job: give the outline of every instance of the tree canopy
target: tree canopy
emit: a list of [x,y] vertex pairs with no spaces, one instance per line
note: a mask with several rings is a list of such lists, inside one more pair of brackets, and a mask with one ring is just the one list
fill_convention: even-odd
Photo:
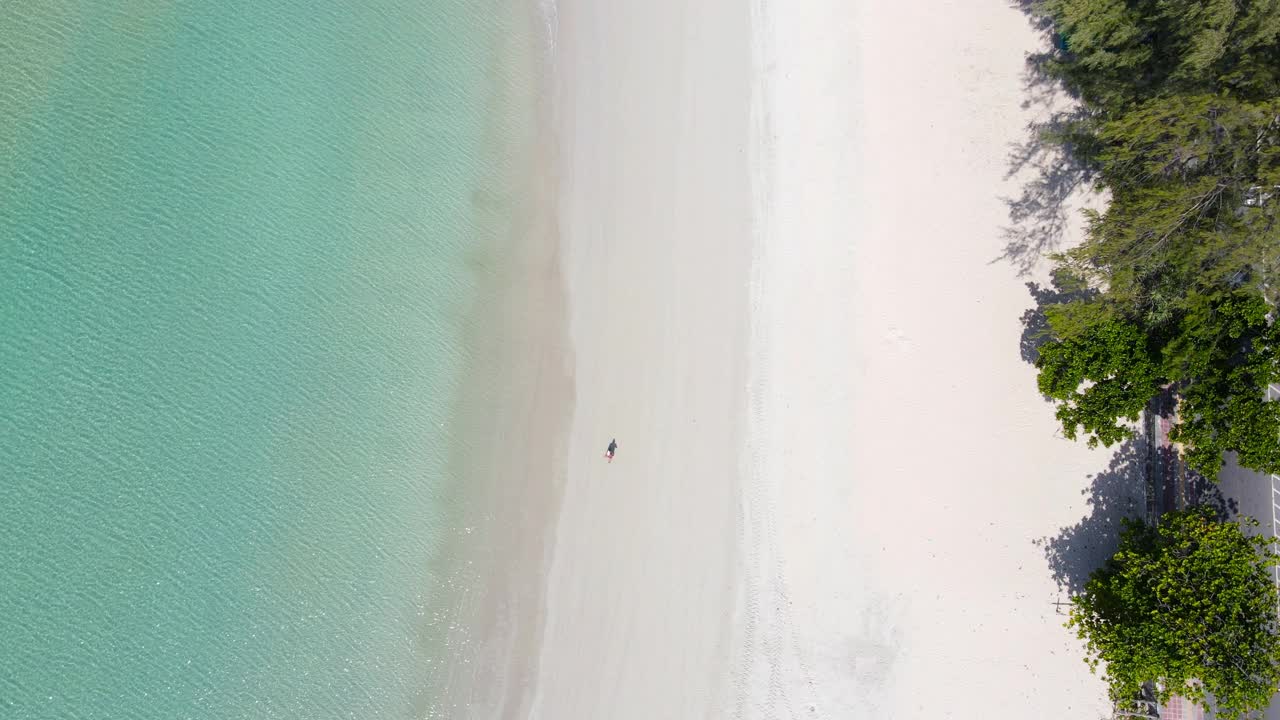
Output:
[[1090,316],[1090,304],[1050,309],[1049,324],[1060,329],[1079,319],[1064,315],[1069,309],[1084,317],[1079,328],[1039,348],[1039,391],[1060,403],[1056,413],[1068,437],[1074,439],[1083,431],[1090,444],[1112,444],[1130,435],[1124,421],[1136,421],[1149,400],[1169,385],[1179,390],[1179,421],[1173,428],[1172,439],[1182,444],[1187,463],[1207,477],[1216,478],[1225,452],[1235,451],[1241,465],[1275,472],[1280,469],[1280,404],[1266,401],[1267,385],[1280,381],[1280,325],[1268,320],[1269,305],[1256,293],[1238,291],[1189,294],[1166,331],[1154,333],[1140,323],[1118,316]]
[[1137,325],[1119,319],[1108,319],[1086,327],[1079,335],[1048,344],[1040,349],[1038,382],[1041,392],[1047,396],[1062,401],[1056,413],[1068,438],[1075,439],[1080,428],[1086,433],[1091,446],[1101,442],[1109,445],[1126,437],[1129,431],[1117,422],[1118,418],[1136,421],[1149,400],[1159,390],[1163,378],[1148,346],[1146,336]]
[[1247,100],[1280,96],[1280,0],[1043,0],[1036,5],[1036,13],[1051,20],[1061,39],[1058,52],[1044,59],[1045,70],[1062,81],[1093,106],[1121,112],[1152,97],[1224,91]]
[[[1278,558],[1271,540],[1246,533],[1238,523],[1220,521],[1204,507],[1167,513],[1155,527],[1130,519],[1122,530],[1119,550],[1104,567],[1094,572],[1082,593],[1072,598],[1069,624],[1087,644],[1090,665],[1096,670],[1102,665],[1113,697],[1119,701],[1141,696],[1143,683],[1157,683],[1159,700],[1166,701],[1172,693],[1206,705],[1211,696],[1219,718],[1233,718],[1267,706],[1280,683],[1280,639],[1277,616],[1278,596],[1272,572]],[[1257,526],[1255,521],[1245,520],[1246,526]]]
[[1280,359],[1272,323],[1280,277],[1280,0],[1042,0],[1033,7],[1061,40],[1053,51],[1036,59],[1040,67],[1081,98],[1082,112],[1048,140],[1065,144],[1078,162],[1090,166],[1098,188],[1111,196],[1104,210],[1088,213],[1086,241],[1056,257],[1058,275],[1099,292],[1048,308],[1048,342],[1040,348],[1040,390],[1060,402],[1058,415],[1069,437],[1083,432],[1090,442],[1109,444],[1125,437],[1124,421],[1135,419],[1147,401],[1166,388],[1177,395],[1179,420],[1175,433],[1193,467],[1214,478],[1225,452],[1235,451],[1245,467],[1280,472],[1280,415],[1263,401],[1268,384],[1280,380]]

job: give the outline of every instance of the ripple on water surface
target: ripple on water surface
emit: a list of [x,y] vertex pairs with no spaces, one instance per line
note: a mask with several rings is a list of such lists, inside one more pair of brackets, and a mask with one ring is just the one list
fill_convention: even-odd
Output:
[[403,717],[421,704],[432,662],[438,584],[432,582],[433,542],[454,509],[446,470],[448,413],[461,360],[459,323],[473,292],[464,257],[481,229],[470,214],[472,190],[489,169],[482,144],[495,2],[384,0],[367,3],[258,2],[176,3],[144,0],[130,3],[9,3],[1,6],[0,77],[0,311],[0,572],[0,714],[10,718]]

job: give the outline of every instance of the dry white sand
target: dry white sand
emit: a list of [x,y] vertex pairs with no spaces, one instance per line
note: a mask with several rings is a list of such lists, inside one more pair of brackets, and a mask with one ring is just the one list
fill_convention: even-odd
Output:
[[750,533],[757,568],[749,586],[759,612],[740,658],[743,698],[735,710],[743,718],[806,717],[962,718],[1101,717],[1108,713],[1103,685],[1089,673],[1052,602],[1060,598],[1035,539],[1053,535],[1086,514],[1081,490],[1111,455],[1063,440],[1019,353],[1020,315],[1031,301],[1010,265],[990,262],[1000,254],[1008,211],[1000,196],[1017,194],[1018,184],[1004,181],[1010,144],[1022,140],[1030,113],[1021,109],[1023,56],[1037,41],[1021,13],[996,0],[920,3],[812,1],[771,5],[761,25],[768,136],[762,163],[771,213],[764,226],[754,342],[766,348],[758,368],[753,444],[759,463],[749,492],[762,517]]
[[[876,1],[564,0],[559,4],[561,222],[576,392],[563,501],[554,540],[530,717],[552,720],[651,718],[1090,718],[1107,714],[1104,693],[1052,603],[1060,597],[1036,540],[1074,523],[1086,512],[1081,491],[1110,456],[1062,439],[1019,351],[1020,314],[1031,302],[1013,267],[993,261],[1004,244],[1007,151],[1024,136],[1022,57],[1036,42],[1021,13],[998,0],[904,3]],[[600,456],[615,435],[621,450],[611,465]]]

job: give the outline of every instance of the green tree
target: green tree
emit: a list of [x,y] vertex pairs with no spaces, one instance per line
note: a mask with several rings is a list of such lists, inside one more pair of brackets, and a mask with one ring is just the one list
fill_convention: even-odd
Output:
[[1047,21],[1062,39],[1055,51],[1039,58],[1040,67],[1071,89],[1094,109],[1105,114],[1121,112],[1148,99],[1175,94],[1228,93],[1244,99],[1275,97],[1280,91],[1280,0],[1041,0],[1034,5],[1034,14]]
[[[1102,667],[1114,699],[1138,697],[1144,682],[1157,682],[1160,701],[1177,694],[1205,705],[1212,696],[1219,717],[1234,718],[1267,706],[1280,684],[1280,638],[1277,616],[1278,596],[1272,572],[1278,560],[1273,541],[1243,531],[1239,523],[1218,521],[1210,509],[1201,507],[1167,513],[1155,527],[1130,519],[1123,527],[1119,549],[1104,567],[1094,572],[1082,593],[1072,598],[1069,624],[1086,644],[1092,669]],[[1245,518],[1244,523],[1255,527],[1257,522]]]
[[[1040,348],[1037,362],[1039,390],[1045,395],[1059,401],[1057,415],[1068,438],[1075,440],[1082,428],[1091,446],[1102,443],[1108,446],[1129,436],[1130,431],[1120,423],[1121,419],[1136,421],[1149,400],[1159,391],[1163,381],[1148,345],[1147,335],[1137,325],[1123,320],[1107,318],[1088,327],[1076,336],[1047,343]],[[1049,321],[1051,328],[1057,319],[1050,313]]]
[[1280,381],[1280,325],[1270,322],[1268,304],[1255,293],[1238,291],[1214,297],[1193,295],[1177,333],[1163,349],[1164,373],[1182,379],[1179,422],[1174,428],[1171,438],[1185,445],[1184,456],[1189,464],[1209,478],[1216,478],[1225,451],[1236,451],[1240,465],[1268,472],[1280,472],[1280,403],[1266,401],[1267,385]]
[[1105,287],[1109,301],[1118,309],[1156,330],[1174,321],[1188,294],[1211,287],[1226,287],[1246,277],[1260,290],[1276,285],[1280,209],[1280,100],[1249,104],[1225,97],[1198,95],[1149,102],[1095,128],[1094,151],[1097,185],[1112,195],[1105,212],[1090,213],[1086,242],[1060,256],[1064,269],[1096,287]]
[[1085,112],[1047,140],[1060,143],[1091,168],[1097,187],[1111,196],[1104,210],[1088,213],[1086,241],[1056,257],[1058,273],[1096,292],[1048,309],[1049,342],[1040,348],[1040,390],[1055,400],[1066,435],[1108,445],[1128,435],[1125,427],[1162,388],[1171,388],[1179,400],[1180,421],[1173,431],[1192,467],[1215,478],[1226,452],[1235,452],[1242,466],[1280,472],[1280,407],[1263,402],[1268,384],[1280,380],[1273,310],[1280,295],[1280,0],[1043,0],[1035,6],[1066,41],[1044,61],[1044,67],[1082,97]]
[[1156,330],[1112,313],[1096,299],[1068,302],[1046,311],[1053,339],[1040,347],[1037,363],[1039,391],[1058,402],[1057,415],[1068,438],[1076,439],[1082,432],[1091,445],[1110,445],[1131,435],[1128,425],[1137,420],[1148,401],[1166,387],[1175,389],[1179,398],[1178,417],[1171,438],[1182,444],[1188,464],[1210,479],[1216,479],[1226,452],[1235,452],[1240,465],[1268,472],[1280,472],[1280,404],[1265,400],[1269,384],[1280,382],[1280,325],[1270,321],[1269,306],[1257,292],[1236,290],[1190,294],[1177,312],[1177,321]]

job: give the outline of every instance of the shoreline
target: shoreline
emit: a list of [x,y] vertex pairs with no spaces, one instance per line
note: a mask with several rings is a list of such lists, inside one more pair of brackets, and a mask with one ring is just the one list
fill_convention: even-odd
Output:
[[[747,9],[723,0],[695,4],[680,0],[599,4],[568,0],[559,3],[557,120],[563,143],[560,207],[577,399],[570,432],[566,487],[547,584],[547,609],[531,718],[588,718],[714,717],[727,700],[737,529],[739,453],[745,430],[747,292],[750,240],[746,145],[749,96],[749,33]],[[612,465],[600,455],[613,436],[621,446]]]
[[532,2],[509,5],[504,25],[496,29],[491,77],[494,85],[488,146],[499,171],[472,194],[478,209],[489,216],[493,234],[474,249],[471,263],[478,276],[476,304],[465,317],[465,332],[470,361],[455,404],[458,428],[451,466],[463,510],[450,539],[437,553],[450,568],[447,606],[431,623],[438,634],[439,678],[423,694],[415,715],[431,718],[517,718],[526,715],[545,602],[544,581],[563,485],[567,428],[573,405],[573,353],[567,337],[567,303],[555,206],[559,183],[555,154],[558,142],[547,97],[555,83],[543,9]]
[[[1017,193],[1006,155],[1036,116],[1024,103],[1023,58],[1040,40],[1017,9],[997,2],[918,15],[912,8],[819,0],[805,8],[754,3],[621,0],[604,8],[581,0],[562,0],[557,9],[548,131],[562,140],[531,165],[554,174],[526,199],[546,231],[517,258],[501,257],[503,300],[482,328],[480,383],[468,465],[489,481],[477,501],[484,541],[468,556],[472,635],[460,648],[452,718],[653,718],[1024,717],[1050,707],[1075,715],[1108,711],[1105,692],[1053,604],[1062,598],[1039,542],[1090,512],[1084,492],[1112,455],[1064,440],[1019,351],[1020,317],[1032,302],[1015,267],[1000,262],[1010,217],[1000,195]],[[496,431],[519,447],[495,459],[484,441]],[[621,446],[612,465],[599,457],[612,436]],[[522,495],[503,494],[511,478],[521,478]]]

